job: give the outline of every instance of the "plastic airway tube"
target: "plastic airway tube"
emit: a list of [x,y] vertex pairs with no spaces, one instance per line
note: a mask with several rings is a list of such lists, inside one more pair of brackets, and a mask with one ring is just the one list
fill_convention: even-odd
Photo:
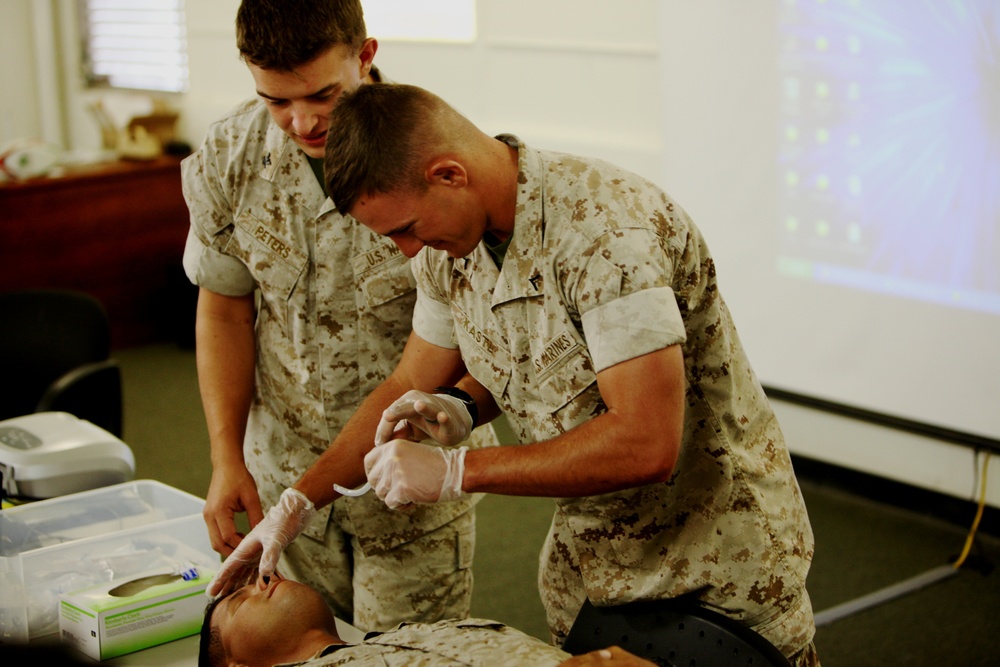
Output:
[[354,497],[359,497],[371,490],[371,484],[366,482],[365,484],[354,489],[349,489],[336,484],[332,485],[335,491],[343,496]]

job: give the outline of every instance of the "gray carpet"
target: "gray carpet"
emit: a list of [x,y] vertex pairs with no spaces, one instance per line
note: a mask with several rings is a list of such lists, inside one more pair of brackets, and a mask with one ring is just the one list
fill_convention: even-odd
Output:
[[[849,616],[819,629],[816,641],[824,667],[910,666],[967,667],[997,664],[1000,645],[1000,574],[965,567],[954,576],[907,595]],[[969,524],[945,520],[850,493],[818,475],[800,478],[817,540],[817,550],[808,585],[815,610],[822,611],[948,563],[962,551]],[[210,479],[208,444],[198,392],[194,352],[169,344],[115,351],[123,370],[125,402],[124,439],[135,451],[138,478],[154,478],[203,498]],[[489,496],[479,506],[473,614],[503,621],[541,638],[549,638],[536,588],[537,555],[552,513],[551,500]],[[1000,558],[1000,538],[981,533],[974,551],[975,563],[995,564]]]

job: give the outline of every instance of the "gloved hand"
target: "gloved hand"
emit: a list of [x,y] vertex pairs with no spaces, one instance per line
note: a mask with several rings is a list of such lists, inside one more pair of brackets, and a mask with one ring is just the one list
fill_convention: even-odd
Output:
[[457,500],[466,494],[462,490],[465,456],[468,448],[447,449],[403,440],[394,440],[372,449],[366,456],[364,462],[368,479],[376,493],[392,510],[414,503],[427,504]]
[[282,494],[278,503],[271,508],[260,523],[254,527],[225,561],[207,588],[207,594],[214,598],[228,593],[247,582],[253,570],[258,569],[261,582],[274,574],[281,553],[305,528],[316,512],[314,505],[305,495],[293,488],[288,488]]
[[[377,448],[395,438],[405,438],[413,440],[421,440],[429,437],[443,445],[456,445],[469,437],[473,427],[471,415],[465,405],[457,398],[443,394],[435,394],[414,390],[409,390],[382,412],[382,417],[376,431],[375,444]],[[400,422],[406,422],[410,428],[410,432],[406,433]]]

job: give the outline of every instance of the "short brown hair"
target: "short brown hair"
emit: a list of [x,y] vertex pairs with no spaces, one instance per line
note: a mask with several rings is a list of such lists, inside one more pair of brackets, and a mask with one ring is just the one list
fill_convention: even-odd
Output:
[[236,21],[237,44],[242,60],[266,70],[290,71],[312,60],[332,47],[342,44],[349,46],[355,52],[359,51],[367,37],[362,7],[359,0],[243,0],[237,12]]
[[377,83],[359,87],[356,91],[342,97],[333,111],[327,137],[325,164],[325,177],[331,198],[341,213],[346,213],[365,195],[416,189],[420,191],[426,189],[421,167],[433,148],[441,146],[441,138],[434,120],[450,108],[436,96],[416,86]]

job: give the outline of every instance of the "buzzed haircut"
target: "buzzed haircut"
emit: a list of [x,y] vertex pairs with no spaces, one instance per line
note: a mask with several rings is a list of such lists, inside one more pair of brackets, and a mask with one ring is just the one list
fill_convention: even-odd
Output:
[[198,662],[198,667],[222,667],[225,657],[225,653],[219,633],[212,626],[212,615],[218,605],[224,597],[212,599],[206,607],[200,634]]
[[437,97],[418,87],[406,85],[377,83],[359,87],[356,91],[342,97],[332,112],[326,147],[325,174],[329,193],[338,210],[345,215],[364,195],[412,189],[421,190],[427,188],[420,167],[428,146],[436,142],[431,121],[446,105]]

